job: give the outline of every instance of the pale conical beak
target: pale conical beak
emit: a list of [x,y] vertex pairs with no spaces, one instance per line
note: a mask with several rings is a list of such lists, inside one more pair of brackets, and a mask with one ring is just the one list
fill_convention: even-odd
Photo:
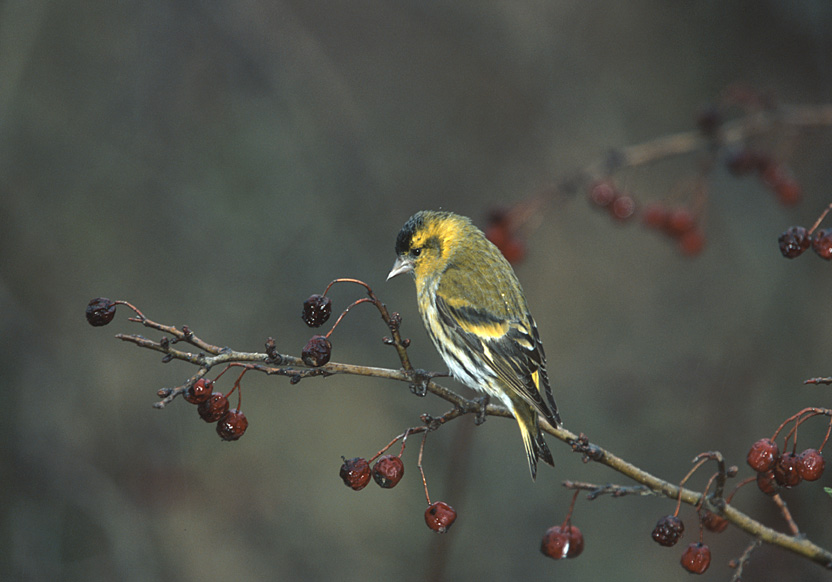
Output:
[[396,276],[413,270],[413,261],[403,256],[399,256],[396,260],[387,278],[389,280]]

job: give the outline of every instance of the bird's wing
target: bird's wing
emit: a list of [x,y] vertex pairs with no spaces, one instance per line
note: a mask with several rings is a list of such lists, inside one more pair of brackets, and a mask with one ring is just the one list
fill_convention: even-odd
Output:
[[543,350],[535,323],[529,313],[524,313],[521,318],[509,319],[494,315],[485,309],[479,308],[466,301],[457,299],[450,301],[442,294],[441,285],[435,298],[439,316],[457,338],[467,347],[482,356],[484,362],[518,395],[540,413],[554,426],[558,426],[560,421],[549,384]]

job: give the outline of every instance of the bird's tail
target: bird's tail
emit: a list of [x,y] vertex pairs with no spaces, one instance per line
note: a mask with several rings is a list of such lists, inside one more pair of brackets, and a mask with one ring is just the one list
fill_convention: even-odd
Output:
[[527,456],[532,479],[536,479],[537,460],[541,460],[554,467],[554,463],[553,458],[539,427],[537,412],[530,406],[526,405],[516,406],[514,414],[519,426],[523,440]]

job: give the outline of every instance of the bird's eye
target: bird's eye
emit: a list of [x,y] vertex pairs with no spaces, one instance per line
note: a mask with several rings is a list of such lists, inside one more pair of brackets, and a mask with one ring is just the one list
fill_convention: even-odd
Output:
[[412,250],[411,253],[414,257],[418,257],[421,253],[422,249],[420,248],[416,248]]

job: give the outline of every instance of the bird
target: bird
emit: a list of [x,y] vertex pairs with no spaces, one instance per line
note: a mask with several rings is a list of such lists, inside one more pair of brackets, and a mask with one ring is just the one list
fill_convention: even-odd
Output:
[[429,336],[448,368],[452,377],[489,398],[495,398],[511,412],[519,426],[532,479],[536,479],[538,459],[554,467],[554,461],[539,426],[540,416],[555,428],[562,425],[549,382],[543,345],[520,284],[511,266],[500,251],[469,218],[447,211],[422,210],[409,218],[398,233],[395,245],[396,260],[386,280],[410,272],[415,282],[419,312]]

